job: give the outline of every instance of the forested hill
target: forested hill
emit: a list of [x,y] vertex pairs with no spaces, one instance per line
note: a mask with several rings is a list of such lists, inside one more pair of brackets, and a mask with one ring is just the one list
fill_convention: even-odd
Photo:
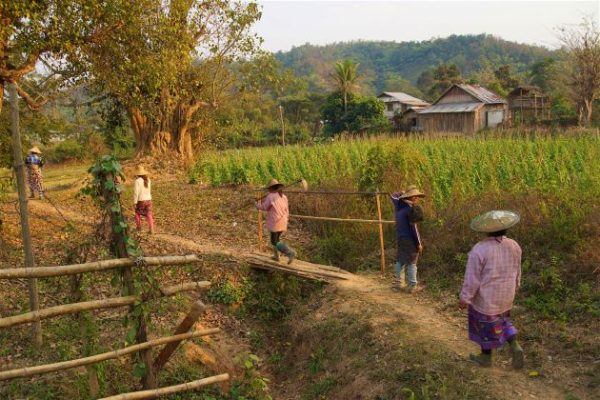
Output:
[[500,65],[509,64],[514,72],[523,73],[535,62],[552,55],[552,51],[542,47],[515,43],[487,35],[454,35],[446,38],[420,42],[383,42],[365,41],[338,43],[322,46],[306,44],[285,52],[277,52],[276,57],[285,66],[292,69],[297,75],[308,77],[312,90],[322,90],[327,87],[328,77],[332,70],[332,66],[337,60],[348,58],[360,63],[359,71],[363,76],[363,92],[380,92],[386,88],[386,81],[404,79],[415,85],[421,73],[443,63],[455,63],[459,68],[463,77],[468,78],[472,75],[495,69]]

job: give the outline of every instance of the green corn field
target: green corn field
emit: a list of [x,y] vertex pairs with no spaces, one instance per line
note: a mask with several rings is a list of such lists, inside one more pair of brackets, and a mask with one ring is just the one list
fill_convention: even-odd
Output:
[[349,140],[310,146],[268,147],[205,153],[190,172],[190,181],[205,181],[213,186],[247,184],[259,187],[273,177],[285,182],[291,182],[302,177],[314,187],[322,186],[366,190],[396,190],[413,183],[427,190],[437,205],[453,198],[464,198],[484,192],[525,192],[531,189],[543,193],[568,191],[593,196],[600,195],[600,133],[593,131],[569,136],[530,135],[526,136],[464,138],[377,138]]

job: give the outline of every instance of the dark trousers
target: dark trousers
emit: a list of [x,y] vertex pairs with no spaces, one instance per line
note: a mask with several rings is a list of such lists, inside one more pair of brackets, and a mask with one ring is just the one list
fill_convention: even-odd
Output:
[[283,232],[270,232],[270,241],[273,246],[276,246],[277,244],[280,240],[280,236],[281,236]]

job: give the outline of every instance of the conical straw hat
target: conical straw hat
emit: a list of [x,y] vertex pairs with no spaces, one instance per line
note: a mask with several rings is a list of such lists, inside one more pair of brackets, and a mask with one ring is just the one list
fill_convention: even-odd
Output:
[[42,154],[41,150],[36,146],[32,147],[29,151],[29,153]]
[[485,213],[474,218],[471,223],[470,226],[472,230],[479,232],[489,233],[503,231],[516,225],[520,220],[519,214],[515,212],[506,210],[494,210]]
[[277,188],[282,187],[285,185],[281,183],[278,180],[273,178],[274,179],[271,179],[265,188],[265,189],[269,189],[277,187]]
[[400,197],[402,199],[414,197],[425,197],[426,195],[419,190],[417,188],[415,185],[410,185],[406,190]]
[[145,166],[138,166],[135,171],[135,176],[142,176],[149,175],[149,174],[145,168],[143,167]]

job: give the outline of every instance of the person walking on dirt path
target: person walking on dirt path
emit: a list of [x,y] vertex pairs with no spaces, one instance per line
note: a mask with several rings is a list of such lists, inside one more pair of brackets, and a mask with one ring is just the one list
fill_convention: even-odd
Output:
[[470,354],[470,360],[484,367],[490,367],[492,363],[492,350],[502,347],[507,341],[510,345],[513,369],[522,369],[524,362],[523,350],[517,340],[517,331],[510,318],[510,314],[516,293],[520,286],[521,274],[521,259],[522,251],[517,242],[506,236],[506,231],[518,223],[520,218],[517,213],[510,211],[490,211],[475,218],[471,223],[471,228],[478,232],[486,233],[487,237],[476,244],[469,253],[460,300],[461,307],[468,308],[468,327],[469,339],[477,343],[481,348],[481,354]]
[[270,193],[263,199],[256,202],[256,209],[268,212],[265,225],[270,232],[270,241],[273,248],[273,259],[279,262],[279,251],[288,257],[288,264],[292,263],[295,257],[295,252],[286,244],[281,240],[281,236],[287,229],[289,217],[289,209],[287,196],[283,192],[284,185],[280,183],[275,179],[272,179],[267,185],[265,189]]
[[41,150],[36,146],[30,149],[25,161],[27,169],[27,173],[28,183],[30,190],[30,198],[34,199],[37,192],[40,199],[44,199],[44,194],[42,169],[44,164],[44,160],[41,156]]
[[[395,277],[393,287],[395,289],[402,289],[406,287],[410,292],[417,290],[417,261],[419,256],[423,250],[423,245],[417,224],[423,220],[423,212],[421,208],[418,204],[425,195],[412,184],[403,193],[393,193],[391,197],[395,210],[396,229],[397,237],[397,253],[395,267]],[[407,276],[408,286],[406,286],[405,279],[405,271]]]
[[155,230],[152,208],[151,183],[148,173],[143,166],[139,166],[135,171],[134,192],[133,197],[135,208],[135,223],[138,231],[142,230],[142,217],[145,217],[149,226],[149,233],[153,234]]

